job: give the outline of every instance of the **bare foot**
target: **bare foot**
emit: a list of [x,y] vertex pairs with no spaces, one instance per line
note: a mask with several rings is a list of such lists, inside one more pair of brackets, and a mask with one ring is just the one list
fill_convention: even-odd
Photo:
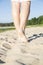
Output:
[[24,31],[19,30],[18,33],[18,40],[22,42],[27,42],[27,39]]

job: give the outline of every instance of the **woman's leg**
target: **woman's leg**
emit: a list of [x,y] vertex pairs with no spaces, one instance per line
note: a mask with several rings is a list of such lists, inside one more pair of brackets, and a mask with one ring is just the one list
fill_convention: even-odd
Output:
[[21,4],[20,17],[20,29],[19,36],[23,41],[27,41],[27,39],[25,35],[25,31],[26,23],[27,21],[25,20],[27,20],[30,13],[30,1],[25,1],[27,2],[22,2]]
[[18,2],[13,1],[11,2],[12,4],[12,14],[14,22],[15,27],[18,33],[20,21],[20,3]]
[[25,32],[26,23],[27,21],[26,20],[28,19],[30,12],[30,3],[32,2],[28,1],[25,1],[27,2],[22,2],[21,5],[20,17],[20,29],[24,31]]

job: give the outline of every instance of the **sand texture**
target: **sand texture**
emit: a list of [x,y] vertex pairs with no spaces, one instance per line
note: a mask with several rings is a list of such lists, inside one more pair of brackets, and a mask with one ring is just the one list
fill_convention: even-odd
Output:
[[[16,30],[11,30],[0,33],[0,65],[43,65],[43,27],[29,27],[31,28],[26,28],[25,33],[29,42],[27,43],[19,43],[17,40],[17,34]],[[3,62],[2,63],[2,61],[3,61]]]

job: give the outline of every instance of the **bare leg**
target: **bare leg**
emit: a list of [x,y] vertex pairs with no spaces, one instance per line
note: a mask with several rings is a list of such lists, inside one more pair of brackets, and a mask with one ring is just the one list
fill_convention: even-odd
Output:
[[22,9],[21,7],[20,18],[20,29],[24,30],[26,26],[26,21],[27,23],[26,19],[27,20],[30,13],[30,1],[26,1],[28,2],[22,2],[21,5]]
[[18,33],[20,22],[20,3],[18,2],[13,1],[12,4],[12,14],[14,22],[15,27]]
[[19,37],[24,38],[24,41],[27,41],[25,34],[25,30],[26,24],[27,21],[25,20],[27,20],[30,13],[30,1],[25,1],[27,2],[22,2],[21,5],[20,18],[20,30]]

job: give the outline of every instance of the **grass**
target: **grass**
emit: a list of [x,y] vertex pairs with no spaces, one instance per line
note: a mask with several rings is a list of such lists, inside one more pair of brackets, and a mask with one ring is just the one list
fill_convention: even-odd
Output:
[[[9,26],[9,29],[8,27],[6,28],[7,27],[3,28],[4,27],[0,28],[0,33],[6,31],[11,30],[15,30],[15,27],[13,26]],[[43,24],[39,24],[41,25],[30,25],[26,26],[27,28],[32,27],[43,27]]]
[[2,32],[10,30],[15,30],[15,28],[8,28],[4,29],[2,28],[1,27],[0,32]]
[[29,25],[26,27],[43,27],[43,24],[38,24],[40,25],[36,24],[38,25]]

